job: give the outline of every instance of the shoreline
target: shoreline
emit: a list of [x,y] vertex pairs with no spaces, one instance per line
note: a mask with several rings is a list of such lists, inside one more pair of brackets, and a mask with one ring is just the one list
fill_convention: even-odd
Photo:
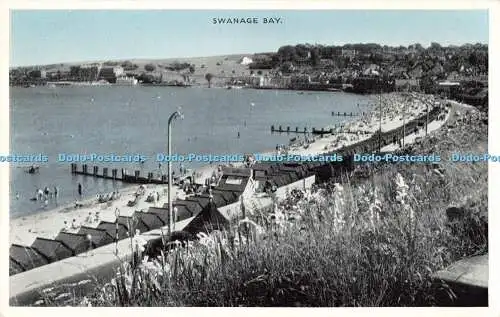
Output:
[[[36,237],[54,238],[64,226],[63,221],[67,221],[70,225],[75,218],[77,225],[96,226],[101,220],[115,222],[115,212],[117,207],[120,211],[120,215],[124,216],[132,214],[136,210],[146,210],[152,206],[163,206],[167,201],[166,197],[167,185],[146,184],[146,194],[141,198],[136,206],[131,207],[127,206],[128,200],[132,200],[134,193],[139,184],[131,184],[120,189],[121,197],[109,203],[98,203],[95,197],[89,197],[78,201],[85,206],[76,209],[73,203],[68,203],[52,209],[10,219],[10,243],[30,245]],[[310,144],[287,145],[289,154],[306,155],[319,155],[363,140],[372,136],[374,131],[378,130],[378,107],[369,110],[366,116],[356,118],[344,124],[344,128],[337,128],[333,134],[308,137]],[[405,102],[400,93],[383,94],[385,102],[391,102],[382,117],[383,131],[391,130],[403,124],[401,120],[396,120],[396,114],[402,111],[400,102]],[[220,162],[220,164],[209,164],[193,169],[197,179],[204,179],[209,178],[219,165],[237,167],[241,166],[242,162],[234,162],[230,163]],[[161,193],[160,202],[153,204],[144,202],[145,197],[155,192]],[[413,107],[412,117],[408,116],[406,120],[411,120],[421,113],[415,110],[426,109],[422,102],[417,102]],[[178,186],[172,185],[172,197],[183,198]],[[99,214],[99,221],[93,222],[86,222],[89,212],[94,216],[97,211]],[[260,154],[271,154],[276,153],[276,149],[259,151]],[[75,232],[79,229],[71,229],[67,232]],[[434,98],[425,94],[425,98]],[[413,105],[416,99],[412,98]],[[302,141],[305,137],[297,139]],[[59,219],[55,223],[54,219]]]

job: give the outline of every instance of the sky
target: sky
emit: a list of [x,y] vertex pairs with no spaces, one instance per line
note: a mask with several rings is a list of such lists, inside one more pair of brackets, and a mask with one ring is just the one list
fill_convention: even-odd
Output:
[[[429,10],[425,11],[409,10],[330,10],[314,11],[296,10],[292,11],[278,10],[224,10],[211,11],[207,10],[93,10],[11,10],[10,67],[86,61],[141,58],[146,59],[208,56],[231,54],[267,52],[276,51],[282,45],[305,43],[329,45],[339,45],[347,43],[375,43],[399,46],[417,43],[427,46],[433,41],[443,45],[471,43],[488,43],[488,10]],[[259,24],[213,24],[211,19],[229,17],[258,17]],[[284,23],[262,24],[263,17],[279,17]]]

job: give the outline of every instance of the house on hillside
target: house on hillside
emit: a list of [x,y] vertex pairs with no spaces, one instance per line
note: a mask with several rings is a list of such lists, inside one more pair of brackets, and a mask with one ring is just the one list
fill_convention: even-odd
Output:
[[411,78],[421,78],[423,74],[423,70],[422,66],[418,64],[409,71],[408,74],[410,77]]
[[252,63],[254,61],[250,58],[245,56],[245,57],[242,58],[239,62],[239,64],[244,65],[248,65]]
[[395,90],[398,91],[404,91],[408,90],[413,91],[418,91],[420,88],[420,81],[417,79],[395,79]]
[[347,58],[352,59],[356,57],[357,53],[358,52],[354,49],[342,49],[341,52],[341,56]]
[[115,66],[111,67],[102,67],[99,73],[99,79],[105,80],[111,83],[116,83],[116,78],[124,75],[125,73],[123,67],[119,66]]

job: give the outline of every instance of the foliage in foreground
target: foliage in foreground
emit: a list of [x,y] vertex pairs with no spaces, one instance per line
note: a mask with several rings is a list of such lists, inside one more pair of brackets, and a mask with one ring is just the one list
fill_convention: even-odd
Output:
[[[251,223],[253,234],[245,234],[243,225],[231,232],[200,236],[200,240],[151,261],[146,260],[135,268],[124,264],[120,269],[119,276],[91,299],[94,305],[153,306],[419,306],[436,304],[431,274],[463,256],[487,252],[487,225],[478,215],[487,209],[486,191],[480,191],[480,196],[470,199],[475,208],[458,222],[449,225],[445,211],[444,192],[457,200],[468,186],[463,177],[453,179],[454,185],[443,184],[444,178],[435,175],[431,169],[426,177],[409,179],[394,171],[368,185],[354,187],[337,185],[332,189],[324,189],[295,203],[288,201],[290,208],[280,207],[273,215],[273,221],[256,214],[252,218],[261,225],[249,220],[243,223]],[[481,174],[472,175],[476,167],[470,166],[468,171],[478,183]]]
[[[326,185],[319,189],[286,200],[270,214],[257,210],[226,232],[214,232],[209,235],[200,234],[199,239],[153,259],[144,258],[140,264],[133,267],[126,262],[120,267],[117,276],[91,296],[72,301],[81,305],[106,306],[420,306],[437,305],[436,287],[431,278],[432,273],[463,257],[488,253],[487,200],[487,167],[485,163],[443,164],[439,167],[419,165],[401,165],[389,167],[362,184]],[[450,203],[456,207],[451,218],[449,211]]]

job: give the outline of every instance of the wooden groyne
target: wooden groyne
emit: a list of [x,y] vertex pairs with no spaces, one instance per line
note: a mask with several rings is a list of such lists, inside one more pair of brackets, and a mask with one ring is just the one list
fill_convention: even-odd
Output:
[[71,172],[72,174],[88,176],[125,182],[127,183],[150,184],[168,184],[168,175],[155,176],[152,172],[147,173],[147,177],[141,176],[141,170],[135,170],[133,174],[129,174],[129,171],[126,169],[110,169],[104,166],[101,170],[99,166],[92,166],[92,169],[89,168],[90,166],[86,164],[82,164],[80,170],[77,163],[71,163]]
[[289,126],[286,127],[286,129],[280,125],[277,129],[273,124],[271,127],[271,133],[285,133],[306,134],[310,134],[308,133],[317,134],[331,134],[335,131],[334,130],[333,128],[327,129],[323,128],[319,129],[313,127],[310,131],[306,126],[302,129],[298,128],[300,127],[295,127],[295,129],[293,129]]
[[331,116],[346,117],[353,117],[358,116],[365,115],[365,112],[360,113],[346,112],[336,112],[332,111],[331,114]]

